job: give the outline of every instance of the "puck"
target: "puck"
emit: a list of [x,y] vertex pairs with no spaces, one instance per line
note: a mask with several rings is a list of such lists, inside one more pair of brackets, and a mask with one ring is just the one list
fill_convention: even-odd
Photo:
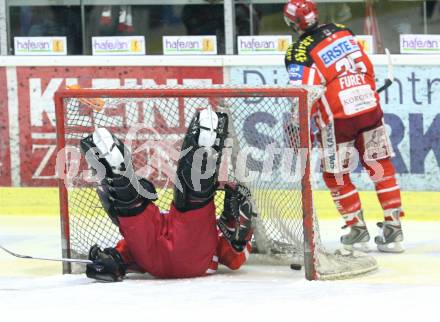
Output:
[[298,264],[291,264],[290,267],[292,270],[300,270],[302,269],[302,265]]

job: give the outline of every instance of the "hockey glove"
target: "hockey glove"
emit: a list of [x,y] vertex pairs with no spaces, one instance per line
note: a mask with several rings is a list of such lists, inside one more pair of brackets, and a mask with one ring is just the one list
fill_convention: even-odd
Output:
[[253,204],[251,194],[248,188],[243,185],[239,184],[234,187],[226,185],[225,190],[224,210],[218,221],[218,226],[224,237],[229,240],[232,247],[239,252],[243,251],[247,243],[251,240],[253,233],[252,221],[253,217],[257,217],[257,213],[255,211],[255,207]]
[[89,259],[93,261],[93,264],[88,264],[86,268],[86,273],[87,277],[101,281],[108,282],[112,282],[121,281],[124,276],[125,276],[127,267],[118,251],[113,248],[106,248],[102,251],[99,246],[95,245],[90,248],[89,255]]

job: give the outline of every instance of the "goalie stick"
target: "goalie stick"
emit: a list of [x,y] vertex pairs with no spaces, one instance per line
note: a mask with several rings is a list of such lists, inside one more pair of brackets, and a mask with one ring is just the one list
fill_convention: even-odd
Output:
[[389,51],[386,47],[385,49],[385,52],[387,56],[388,64],[387,63],[388,68],[388,72],[387,79],[385,79],[385,83],[378,89],[377,88],[377,93],[380,93],[386,89],[392,84],[394,80],[393,73],[393,69],[391,56]]
[[39,260],[50,261],[67,262],[71,263],[84,264],[93,264],[93,261],[89,260],[81,259],[61,258],[53,258],[39,257],[35,257],[27,255],[18,254],[11,251],[0,245],[0,248],[11,255],[18,258],[27,259]]

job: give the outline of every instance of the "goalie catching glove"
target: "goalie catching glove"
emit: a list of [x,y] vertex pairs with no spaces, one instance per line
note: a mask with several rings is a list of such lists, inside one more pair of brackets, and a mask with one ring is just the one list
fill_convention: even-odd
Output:
[[127,268],[123,261],[122,257],[119,253],[115,248],[105,248],[103,251],[99,246],[95,245],[90,248],[89,253],[89,259],[93,261],[93,264],[88,264],[86,268],[86,273],[87,277],[101,281],[107,282],[111,282],[122,281],[122,278],[125,276]]
[[243,185],[238,184],[234,187],[225,184],[225,192],[224,209],[222,214],[218,220],[218,226],[224,237],[229,241],[231,245],[236,251],[240,252],[244,250],[247,243],[251,240],[253,233],[252,219],[257,216],[252,200],[251,194],[249,189]]

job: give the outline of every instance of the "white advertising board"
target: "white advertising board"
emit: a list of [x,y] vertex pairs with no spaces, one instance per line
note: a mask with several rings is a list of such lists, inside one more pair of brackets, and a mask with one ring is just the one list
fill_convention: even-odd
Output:
[[400,53],[405,54],[440,54],[440,35],[426,34],[400,34]]
[[166,55],[217,55],[217,41],[216,36],[163,36],[163,54]]
[[280,35],[282,36],[237,36],[237,47],[239,55],[258,55],[281,54],[285,54],[288,47],[292,42],[292,37],[290,36]]
[[92,37],[92,54],[95,55],[145,55],[145,36],[114,36],[112,37]]
[[66,37],[14,37],[14,51],[15,55],[20,56],[35,56],[58,55],[67,55],[67,44]]

